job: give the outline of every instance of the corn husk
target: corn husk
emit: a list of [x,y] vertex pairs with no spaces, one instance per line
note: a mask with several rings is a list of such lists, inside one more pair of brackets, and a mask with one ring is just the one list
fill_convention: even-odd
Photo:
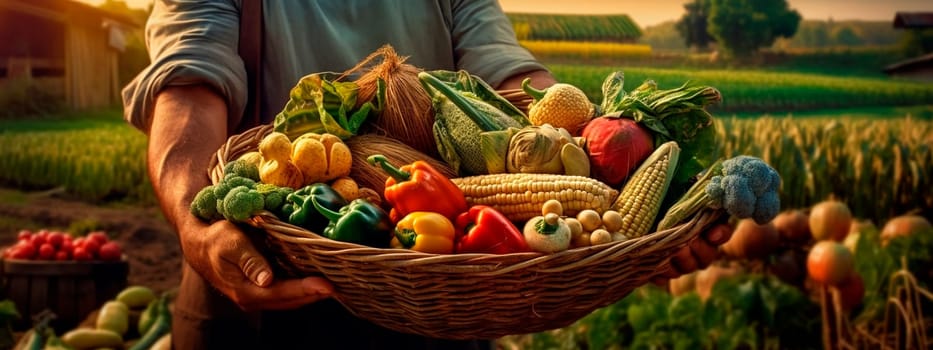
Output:
[[381,78],[385,83],[385,97],[383,109],[378,117],[367,124],[363,132],[375,133],[400,140],[417,150],[431,156],[436,156],[438,151],[432,130],[434,121],[434,113],[431,98],[421,85],[417,76],[421,69],[405,63],[407,57],[399,56],[391,45],[385,45],[360,62],[357,66],[344,73],[345,76],[359,74],[355,82],[359,86],[358,101],[368,101],[377,93],[377,81]]
[[369,164],[366,159],[373,154],[382,154],[388,159],[390,163],[398,167],[420,160],[426,161],[444,175],[450,177],[455,177],[456,173],[445,163],[425,154],[394,138],[373,134],[363,134],[349,138],[345,142],[350,149],[352,156],[352,165],[350,177],[358,183],[359,187],[372,189],[381,195],[384,193],[386,179],[390,176],[380,167]]

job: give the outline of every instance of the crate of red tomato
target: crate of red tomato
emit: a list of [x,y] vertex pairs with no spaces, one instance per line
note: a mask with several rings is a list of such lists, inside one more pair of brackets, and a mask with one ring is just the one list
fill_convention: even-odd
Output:
[[57,315],[53,323],[56,329],[73,327],[98,306],[116,296],[127,284],[129,267],[119,243],[110,239],[104,231],[94,231],[79,237],[66,232],[42,229],[34,232],[27,230],[20,231],[16,243],[4,249],[1,276],[3,297],[14,301],[23,316],[14,328],[26,328],[30,326],[31,316],[48,309]]

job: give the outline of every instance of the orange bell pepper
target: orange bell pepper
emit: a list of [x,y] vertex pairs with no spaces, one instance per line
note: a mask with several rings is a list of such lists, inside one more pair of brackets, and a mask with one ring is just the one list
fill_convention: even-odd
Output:
[[462,190],[449,179],[425,161],[416,161],[408,165],[397,168],[390,164],[383,155],[372,155],[366,159],[371,165],[379,165],[390,175],[387,179],[384,194],[385,199],[392,208],[390,217],[397,220],[413,212],[426,211],[438,213],[453,222],[459,214],[467,211],[468,207]]
[[422,252],[440,254],[448,254],[454,251],[455,231],[453,223],[441,214],[433,212],[418,211],[410,213],[400,220],[397,224],[395,230],[395,236],[392,242],[392,246],[406,248]]

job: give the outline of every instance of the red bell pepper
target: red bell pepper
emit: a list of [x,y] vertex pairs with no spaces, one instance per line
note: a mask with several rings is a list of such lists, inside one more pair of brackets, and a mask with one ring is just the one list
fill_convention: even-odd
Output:
[[483,205],[474,205],[467,211],[458,216],[455,223],[458,237],[457,253],[474,253],[505,254],[531,251],[528,246],[521,232],[508,218],[498,211],[491,207]]
[[386,180],[384,195],[385,199],[392,208],[390,216],[396,222],[411,213],[421,211],[425,211],[438,213],[454,221],[459,214],[465,212],[468,208],[465,197],[461,189],[427,162],[419,161],[397,168],[390,164],[383,155],[372,155],[366,159],[370,164],[375,165],[379,164],[390,176]]

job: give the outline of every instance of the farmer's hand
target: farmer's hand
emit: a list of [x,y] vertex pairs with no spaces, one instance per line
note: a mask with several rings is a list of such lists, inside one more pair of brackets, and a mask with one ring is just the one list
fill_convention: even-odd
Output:
[[209,225],[194,217],[189,210],[190,202],[199,190],[210,184],[206,171],[217,150],[227,139],[229,131],[238,120],[228,118],[226,101],[207,85],[178,85],[164,88],[157,97],[149,129],[149,142],[147,156],[149,175],[166,219],[173,225],[178,233],[184,257],[191,267],[216,288],[245,310],[276,309],[294,308],[331,296],[334,288],[322,278],[309,278],[290,280],[276,280],[267,261],[255,248],[249,238],[236,226],[225,220]]
[[333,293],[333,287],[327,280],[317,277],[309,277],[298,279],[275,279],[267,261],[256,249],[246,234],[233,224],[226,220],[221,220],[210,225],[198,224],[181,234],[183,251],[187,262],[212,285],[244,310],[292,309],[330,297]]
[[719,257],[718,246],[728,241],[732,234],[732,227],[725,223],[719,223],[709,229],[680,249],[672,256],[670,264],[671,268],[663,270],[653,281],[656,284],[664,284],[669,279],[674,278],[705,268]]

